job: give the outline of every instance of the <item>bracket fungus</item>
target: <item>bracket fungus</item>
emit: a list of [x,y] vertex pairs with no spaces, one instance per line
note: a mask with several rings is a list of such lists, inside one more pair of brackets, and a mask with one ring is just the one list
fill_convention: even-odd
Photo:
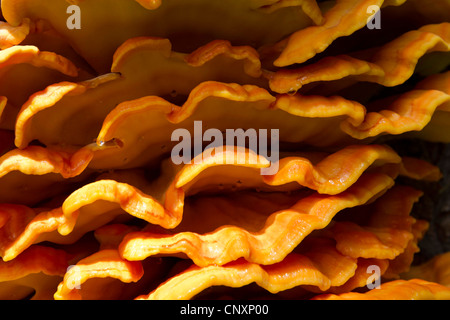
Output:
[[[429,235],[440,240],[437,216],[448,203],[448,145],[450,138],[450,47],[449,0],[436,0],[425,5],[419,0],[191,0],[2,0],[0,28],[0,299],[71,300],[142,300],[219,298],[344,300],[351,299],[450,299],[450,248],[445,240],[429,252]],[[375,290],[370,281],[381,283]]]

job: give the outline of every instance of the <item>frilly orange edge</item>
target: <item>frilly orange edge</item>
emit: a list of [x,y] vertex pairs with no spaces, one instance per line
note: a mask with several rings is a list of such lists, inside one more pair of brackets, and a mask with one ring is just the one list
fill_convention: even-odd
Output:
[[58,282],[61,280],[66,271],[68,266],[69,256],[65,251],[42,246],[32,246],[17,257],[13,261],[5,262],[0,260],[0,297],[7,300],[12,299],[24,299],[31,294],[31,299],[42,300],[50,300]]
[[383,5],[402,5],[406,0],[391,1],[373,0],[338,0],[334,6],[324,15],[324,20],[321,25],[308,27],[296,32],[285,40],[276,45],[281,52],[273,64],[278,67],[283,67],[298,63],[304,62],[311,58],[317,53],[324,51],[334,40],[340,37],[349,35],[365,26],[372,13],[368,12],[369,6],[378,6],[379,9]]
[[338,80],[352,75],[356,81],[368,81],[391,87],[401,84],[411,77],[418,62],[419,58],[430,52],[441,51],[446,52],[450,51],[450,23],[441,23],[443,24],[428,25],[416,30],[408,32],[381,47],[376,49],[371,58],[367,61],[356,58],[349,55],[343,55],[326,57],[313,64],[295,69],[278,71],[274,73],[265,73],[269,80],[270,87],[273,91],[281,93],[295,92],[305,85],[312,82]]
[[[197,85],[205,81],[239,82],[253,84],[266,82],[255,77],[260,70],[254,51],[251,47],[233,47],[226,41],[215,41],[197,50],[190,55],[171,51],[171,44],[167,39],[163,39],[147,37],[130,39],[117,49],[110,73],[93,79],[77,83],[63,82],[51,85],[44,90],[31,96],[23,106],[18,116],[15,128],[16,138],[15,142],[17,147],[24,148],[32,139],[38,139],[46,145],[55,145],[63,139],[65,143],[80,144],[86,144],[93,140],[97,134],[95,125],[99,131],[104,118],[118,103],[150,95],[170,95],[173,91],[180,95],[187,94]],[[74,111],[79,116],[84,112],[89,114],[92,98],[96,101],[97,109],[96,116],[89,115],[90,124],[81,123],[70,126],[75,127],[87,127],[83,130],[63,137],[58,133],[52,132],[64,126],[64,121],[72,120]],[[162,73],[172,75],[171,70],[177,74],[178,81],[165,82],[161,80]],[[43,132],[40,122],[53,123],[53,125]],[[141,62],[144,58],[152,67],[142,69]],[[137,86],[136,82],[152,83],[152,86]],[[85,137],[85,131],[93,133],[93,137]],[[102,104],[98,104],[98,96],[103,96]],[[235,66],[242,63],[241,68]],[[122,93],[112,95],[111,92]],[[247,72],[255,73],[250,76]],[[152,81],[156,77],[159,81]],[[39,126],[39,133],[35,130]],[[195,64],[190,64],[190,59]]]
[[384,283],[380,285],[380,289],[373,289],[365,293],[357,293],[355,292],[345,293],[338,295],[327,294],[318,296],[313,299],[318,300],[450,300],[450,288],[444,286],[439,284],[419,279],[413,279],[411,280],[396,280]]
[[[377,197],[391,187],[393,182],[389,176],[373,174],[374,175],[363,175],[358,182],[345,191],[335,196],[327,196],[315,194],[300,200],[293,206],[288,209],[275,212],[268,217],[264,226],[260,231],[250,232],[238,226],[226,225],[206,234],[199,234],[192,232],[193,226],[184,226],[182,221],[180,226],[181,230],[173,235],[158,234],[153,232],[133,232],[127,235],[119,246],[119,251],[123,257],[129,260],[142,260],[152,255],[161,254],[185,253],[197,266],[222,265],[242,257],[250,262],[260,264],[269,264],[279,262],[309,234],[314,230],[323,228],[328,225],[335,214],[345,208],[362,205],[366,202]],[[203,219],[211,219],[211,214],[207,214]]]

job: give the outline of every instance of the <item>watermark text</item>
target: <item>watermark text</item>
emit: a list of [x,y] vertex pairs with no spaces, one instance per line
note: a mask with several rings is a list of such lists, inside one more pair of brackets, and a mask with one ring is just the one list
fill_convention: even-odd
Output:
[[75,5],[69,5],[71,6],[67,7],[66,13],[70,15],[66,21],[66,25],[69,30],[77,29],[81,29],[81,10],[79,6]]
[[377,265],[369,265],[366,272],[371,275],[367,278],[366,284],[367,288],[371,290],[374,289],[380,289],[381,281],[381,270],[379,266]]
[[[270,162],[270,166],[263,167],[260,171],[262,175],[270,175],[274,174],[278,171],[279,151],[279,129],[270,129],[270,138],[269,135],[269,130],[265,129],[256,130],[251,128],[244,131],[244,129],[226,129],[224,134],[221,130],[214,128],[207,129],[203,133],[203,125],[202,121],[194,121],[193,138],[189,130],[182,128],[174,130],[171,136],[171,141],[179,141],[172,150],[171,154],[171,158],[174,164],[197,164],[202,163],[208,159],[214,159],[216,163],[257,164],[258,157],[253,157],[249,155],[235,158],[234,150],[237,148],[247,148]],[[205,142],[211,142],[204,149],[203,148]],[[222,159],[216,155],[224,155]],[[270,155],[268,150],[270,146]],[[194,156],[192,155],[192,149]]]
[[381,14],[380,7],[376,5],[372,5],[367,8],[367,13],[371,15],[367,18],[367,28],[371,30],[376,29],[381,29]]

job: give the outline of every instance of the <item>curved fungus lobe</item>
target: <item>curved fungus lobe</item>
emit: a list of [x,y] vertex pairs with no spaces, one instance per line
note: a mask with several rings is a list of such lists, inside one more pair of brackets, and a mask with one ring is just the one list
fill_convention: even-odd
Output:
[[[141,262],[132,262],[122,259],[118,254],[117,250],[111,249],[103,249],[81,260],[66,272],[63,280],[58,286],[57,290],[54,295],[55,300],[64,300],[68,299],[73,300],[83,299],[82,295],[86,290],[88,295],[94,295],[90,298],[99,299],[99,292],[95,292],[98,287],[102,283],[97,283],[88,290],[82,288],[84,283],[93,278],[112,278],[107,280],[117,279],[124,283],[137,282],[142,278],[144,271]],[[107,291],[101,290],[103,294],[104,299],[108,298],[117,299],[123,289],[117,282],[108,281],[109,287]]]
[[74,153],[66,151],[59,151],[37,146],[30,146],[24,149],[14,149],[3,154],[0,158],[0,203],[11,203],[27,205],[34,205],[69,190],[71,186],[87,178],[91,172],[87,167],[93,156],[93,152],[94,148],[83,148]]
[[29,298],[37,300],[49,300],[53,298],[52,296],[57,285],[61,280],[68,267],[69,255],[64,251],[42,246],[32,246],[11,261],[5,262],[0,259],[0,296],[2,300],[15,300]]
[[82,149],[74,153],[66,151],[53,150],[49,148],[45,148],[38,146],[30,146],[24,149],[15,149],[8,152],[0,157],[0,177],[3,177],[9,173],[15,171],[19,171],[26,175],[44,175],[50,173],[60,174],[62,178],[66,179],[80,175],[85,169],[92,157],[92,152],[88,149]]
[[[450,116],[449,112],[450,108],[450,102],[446,101],[437,108],[430,120],[429,124],[422,129],[421,131],[407,134],[412,137],[417,137],[431,141],[448,143],[450,140],[450,134],[447,129],[450,124]],[[432,75],[419,82],[416,88],[419,90],[437,90],[450,95],[450,71],[441,73]],[[430,102],[432,106],[434,102]]]
[[[378,112],[371,112],[367,113],[364,121],[356,126],[345,120],[341,123],[341,130],[358,139],[363,139],[380,135],[397,135],[414,131],[413,135],[420,137],[422,136],[422,130],[427,126],[433,127],[432,118],[438,116],[439,112],[447,114],[450,110],[447,106],[450,101],[450,95],[441,91],[435,90],[414,90],[403,94],[386,109]],[[437,136],[432,140],[438,140],[442,142],[448,142],[447,138],[445,134]],[[425,135],[423,139],[429,140],[433,139],[429,136]]]
[[139,230],[136,226],[118,223],[111,223],[100,227],[94,231],[94,236],[99,244],[99,249],[116,249],[122,240],[125,235],[131,232]]
[[442,24],[427,25],[415,30],[406,33],[378,48],[374,48],[370,54],[366,53],[369,57],[366,61],[351,55],[328,56],[312,64],[293,69],[285,69],[272,73],[265,73],[269,80],[270,87],[273,91],[281,93],[296,92],[305,85],[313,82],[339,80],[351,76],[353,81],[365,81],[377,83],[384,86],[392,87],[402,84],[412,76],[419,59],[428,53],[435,52],[448,52],[450,48],[450,23],[440,23]]
[[[292,96],[284,95],[274,98],[266,91],[257,87],[205,82],[196,87],[190,94],[186,103],[181,108],[157,96],[151,96],[121,103],[106,116],[98,136],[93,158],[88,167],[94,169],[112,169],[137,167],[158,161],[178,143],[169,138],[176,129],[188,130],[191,138],[195,138],[196,121],[208,122],[208,126],[221,129],[234,127],[244,130],[252,123],[252,128],[264,128],[268,131],[278,127],[281,142],[299,142],[319,146],[341,145],[352,141],[350,136],[359,139],[390,133],[400,134],[412,130],[418,130],[426,125],[436,107],[448,100],[447,94],[434,91],[414,91],[403,96],[387,110],[380,113],[369,113],[364,121],[365,108],[357,103],[336,97],[326,98],[315,96]],[[237,119],[229,115],[235,110],[242,115]],[[389,118],[385,121],[376,121],[382,114]],[[300,131],[295,129],[300,126],[305,129]],[[89,144],[86,149],[92,148]]]
[[399,6],[407,0],[388,1],[378,0],[338,0],[324,15],[324,21],[321,25],[306,27],[294,33],[286,39],[275,45],[275,50],[280,52],[278,58],[274,61],[274,65],[278,67],[284,67],[298,63],[302,63],[313,57],[317,54],[326,50],[331,43],[338,38],[350,35],[356,31],[366,26],[368,19],[372,14],[368,9],[373,6],[380,8],[384,5],[390,5]]
[[429,223],[424,220],[417,220],[412,226],[412,231],[413,237],[408,244],[403,253],[402,253],[393,260],[389,261],[389,266],[383,276],[387,279],[399,279],[402,273],[409,271],[411,266],[413,262],[414,256],[420,249],[417,243],[422,239],[429,228]]
[[0,213],[5,217],[6,222],[1,229],[1,255],[4,260],[12,260],[21,252],[34,243],[45,241],[62,244],[70,244],[78,240],[85,234],[113,220],[117,217],[129,214],[152,223],[168,227],[174,223],[174,217],[169,214],[158,201],[129,185],[110,180],[101,180],[84,186],[71,194],[65,199],[62,206],[51,210],[45,209],[35,209],[17,205],[2,204]]
[[[298,142],[316,146],[340,146],[360,140],[365,143],[369,138],[373,140],[381,135],[410,133],[417,130],[416,136],[422,137],[422,129],[428,130],[433,127],[435,119],[443,119],[433,114],[440,112],[447,113],[447,106],[450,100],[448,93],[438,89],[443,86],[430,87],[409,91],[399,97],[382,111],[365,113],[365,107],[355,102],[338,97],[303,96],[299,95],[281,95],[274,98],[264,90],[257,87],[205,82],[198,86],[191,92],[187,101],[180,107],[156,96],[152,96],[125,102],[120,104],[106,116],[97,139],[99,145],[120,141],[120,147],[100,148],[96,151],[90,166],[94,168],[124,168],[135,167],[158,160],[178,143],[169,138],[174,130],[180,129],[188,130],[191,139],[195,139],[196,120],[223,131],[233,127],[248,131],[255,128],[264,128],[268,130],[279,128],[279,140],[283,142]],[[434,140],[446,141],[445,132],[435,136]],[[239,118],[229,116],[236,113],[240,114]],[[449,72],[441,76],[443,82]],[[425,134],[424,140],[431,137]],[[300,126],[304,130],[295,130]]]
[[114,300],[133,299],[136,295],[154,285],[157,280],[163,277],[169,267],[171,267],[171,262],[163,259],[149,259],[142,263],[131,262],[120,258],[117,253],[117,247],[124,235],[136,229],[136,227],[123,224],[116,224],[112,223],[101,227],[95,230],[94,234],[96,239],[99,243],[99,249],[91,255],[80,260],[68,269],[64,277],[55,290],[54,298],[58,300],[71,300],[78,299],[89,300],[110,299]]
[[405,251],[405,249],[410,240],[414,238],[410,231],[400,230],[392,228],[382,228],[384,229],[362,227],[350,222],[341,222],[334,225],[331,231],[337,242],[337,249],[344,254],[354,257],[386,259],[393,259]]
[[[67,76],[75,77],[78,75],[78,71],[71,61],[66,58],[52,52],[42,51],[35,46],[27,45],[23,46],[15,46],[0,51],[0,70],[2,77],[6,74],[9,68],[13,67],[20,64],[27,64],[36,67],[42,67],[57,71]],[[16,76],[19,78],[23,78],[23,73],[22,76]],[[43,73],[41,72],[37,74]]]
[[3,50],[22,43],[30,33],[32,29],[32,24],[30,19],[24,19],[19,25],[13,26],[6,22],[0,20],[0,49]]
[[[131,179],[130,184],[138,182],[139,188],[123,181],[128,181],[119,177],[119,181],[114,180],[106,175],[100,176],[97,181],[84,185],[66,197],[61,206],[51,210],[44,208],[30,208],[5,204],[3,207],[10,222],[0,230],[6,233],[1,248],[3,259],[12,259],[31,244],[45,240],[57,243],[72,243],[87,232],[95,229],[119,216],[129,215],[166,228],[175,228],[182,220],[185,197],[203,191],[217,190],[221,186],[229,187],[236,184],[236,179],[241,181],[241,189],[256,188],[271,190],[295,190],[304,187],[315,189],[322,193],[336,194],[349,188],[367,170],[385,170],[384,165],[389,167],[388,176],[390,180],[400,173],[401,159],[391,148],[373,145],[349,147],[327,157],[313,155],[311,160],[306,157],[292,157],[281,159],[280,170],[277,174],[270,176],[261,176],[260,169],[270,165],[266,159],[244,149],[239,149],[229,152],[233,157],[225,157],[221,154],[210,155],[208,160],[197,164],[187,165],[177,168],[166,166],[160,177],[152,182],[147,181],[141,177],[136,180]],[[14,210],[24,210],[32,215],[27,219],[23,214],[13,214]],[[229,170],[227,174],[217,176],[217,172],[225,169]],[[239,158],[252,160],[240,165]],[[11,221],[23,221],[15,224]],[[394,169],[389,166],[397,165]]]
[[15,46],[0,51],[0,95],[7,100],[7,105],[1,113],[0,128],[7,129],[14,129],[15,119],[21,107],[30,95],[43,89],[49,85],[59,81],[80,79],[77,67],[68,59],[52,52],[38,50],[37,46],[27,45]]
[[[379,134],[388,134],[392,135],[403,134],[412,137],[417,137],[427,140],[445,142],[450,141],[447,132],[438,121],[444,122],[449,119],[448,114],[450,107],[450,73],[449,71],[426,77],[416,85],[413,90],[407,92],[395,97],[393,102],[387,107],[382,106],[382,111],[372,111],[367,113],[365,119],[360,123],[352,124],[350,119],[344,120],[341,124],[341,130],[358,139],[362,139]],[[383,100],[375,102],[375,104],[383,104]],[[439,134],[431,134],[439,130]],[[371,105],[367,108],[371,111]]]
[[[368,263],[377,263],[382,271],[386,270],[387,265],[386,260],[373,259],[365,260],[358,260],[339,253],[334,247],[333,243],[330,239],[313,237],[308,239],[308,244],[304,248],[290,254],[280,262],[270,265],[261,265],[250,263],[241,259],[222,266],[213,265],[204,267],[193,266],[167,280],[147,295],[139,295],[136,299],[156,300],[163,299],[191,299],[206,289],[215,286],[242,287],[254,282],[259,286],[274,294],[296,287],[301,286],[310,291],[317,292],[330,290],[339,292],[344,289],[367,285],[367,267],[363,275],[361,267],[366,267]],[[438,289],[432,294],[437,294],[435,298],[447,297],[450,293],[447,287],[436,284],[429,283],[429,289]],[[339,297],[358,299],[361,294],[346,293],[338,296],[330,294],[317,295],[314,299],[323,299]],[[428,293],[425,289],[420,292],[406,292],[403,296],[413,298],[425,298]],[[387,297],[401,293],[391,291],[388,284],[382,284],[383,296]],[[368,293],[368,299],[372,294]]]
[[406,280],[410,279],[419,278],[428,281],[438,283],[445,286],[450,287],[450,274],[449,270],[450,262],[450,252],[445,252],[437,255],[425,262],[419,265],[412,266],[408,271],[400,274],[401,278]]
[[409,280],[396,280],[380,284],[380,289],[373,289],[365,293],[350,292],[337,295],[327,294],[317,296],[313,299],[320,300],[446,300],[450,299],[450,288],[444,286],[436,283],[430,282],[420,279],[413,279]]
[[[338,286],[332,286],[326,291],[327,293],[338,294],[350,292],[358,288],[362,288],[367,286],[368,282],[374,284],[375,281],[381,281],[389,265],[389,260],[385,259],[376,259],[372,258],[366,259],[362,258],[358,258],[358,266],[353,276],[349,279],[342,285]],[[305,289],[319,294],[324,292],[319,291],[316,287],[309,286]],[[368,270],[371,270],[374,266],[378,268],[379,273],[368,273]]]
[[395,168],[395,170],[398,170],[398,175],[408,177],[415,180],[432,181],[436,182],[442,179],[443,175],[439,167],[434,165],[427,161],[420,159],[406,156],[402,158],[400,168]]
[[[357,267],[357,261],[341,254],[331,245],[318,240],[318,244],[309,251],[302,253],[292,253],[280,262],[272,265],[265,266],[247,262],[241,259],[222,266],[215,265],[204,267],[192,266],[183,272],[176,275],[163,283],[147,295],[136,296],[136,300],[184,300],[191,299],[204,290],[213,286],[241,287],[254,283],[270,292],[275,293],[299,286],[306,285],[316,286],[322,290],[327,290],[330,286],[335,284],[339,285],[348,280],[354,273]],[[341,273],[330,267],[332,264],[340,266]]]
[[[244,187],[263,188],[265,184],[267,190],[275,190],[279,187],[287,188],[291,190],[303,187],[317,191],[322,194],[338,194],[354,184],[365,171],[375,170],[383,170],[384,166],[401,166],[402,159],[390,147],[381,145],[357,145],[346,147],[333,153],[305,153],[286,155],[281,154],[281,159],[278,160],[278,170],[272,175],[261,175],[260,169],[270,165],[269,160],[262,156],[255,155],[252,150],[241,148],[212,153],[201,154],[203,161],[196,162],[178,167],[179,169],[168,190],[175,193],[183,192],[193,187],[208,190],[205,186],[218,185],[211,179],[215,176],[221,179],[225,179],[223,185],[227,185],[227,180],[239,179]],[[226,168],[230,170],[228,174],[219,174]],[[232,173],[234,169],[238,169],[237,174]],[[408,175],[405,169],[404,175]],[[240,167],[245,168],[239,171]],[[243,174],[244,170],[248,174]]]
[[400,274],[408,270],[413,261],[414,254],[419,251],[418,242],[421,240],[428,229],[429,223],[424,220],[418,220],[410,216],[414,203],[418,201],[422,194],[421,191],[405,186],[397,185],[377,200],[372,207],[373,209],[365,223],[360,223],[362,227],[352,223],[345,225],[336,222],[337,231],[333,225],[330,230],[336,231],[331,237],[335,238],[337,242],[337,247],[343,254],[347,254],[354,257],[364,257],[384,259],[390,259],[387,268],[382,275],[386,279],[398,279]]
[[375,209],[370,215],[369,221],[361,225],[351,222],[337,222],[331,227],[329,231],[337,243],[336,247],[342,253],[357,258],[368,258],[387,259],[392,260],[402,254],[410,243],[415,237],[413,231],[413,226],[417,220],[410,216],[414,203],[418,202],[422,192],[409,187],[397,185],[375,202]]
[[[400,274],[408,270],[413,260],[414,254],[419,251],[418,243],[423,237],[429,226],[428,222],[424,220],[417,220],[410,215],[415,204],[421,196],[422,192],[407,186],[396,185],[373,203],[367,217],[362,221],[357,220],[349,222],[337,222],[326,230],[329,236],[337,241],[336,247],[341,253],[356,257],[376,258],[388,261],[388,265],[383,274],[384,279],[398,279]],[[356,216],[363,216],[358,213],[356,209]]]
[[90,78],[96,73],[78,53],[76,53],[72,46],[59,35],[55,31],[49,22],[44,20],[35,21],[25,18],[22,23],[23,24],[14,27],[6,22],[0,22],[0,49],[5,50],[13,47],[32,46],[39,48],[42,51],[50,52],[66,58],[72,62],[77,67],[78,75],[77,81]]
[[[335,196],[327,196],[316,194],[304,196],[295,204],[274,212],[269,215],[263,209],[267,204],[254,204],[251,210],[241,202],[250,202],[249,198],[243,197],[226,199],[212,198],[203,198],[193,203],[188,201],[184,207],[184,217],[180,225],[170,232],[156,232],[154,228],[128,234],[118,248],[122,256],[129,260],[142,260],[150,256],[161,254],[186,255],[197,265],[202,266],[213,265],[222,265],[242,257],[251,263],[268,264],[278,262],[314,230],[326,228],[324,234],[336,240],[338,250],[344,254],[356,258],[393,259],[404,253],[407,247],[418,241],[411,225],[417,223],[409,214],[413,205],[422,193],[410,188],[397,186],[391,191],[386,191],[393,185],[388,176],[381,174],[365,174],[347,190]],[[327,227],[338,212],[354,206],[360,216],[365,216],[361,211],[373,211],[369,219],[387,218],[384,224],[373,222],[361,227],[352,222],[336,222]],[[371,207],[363,205],[372,202],[381,196]],[[202,226],[198,226],[197,220],[203,221]],[[298,196],[292,195],[293,200]]]
[[81,14],[80,29],[72,30],[66,26],[69,17],[66,13],[69,3],[55,0],[23,1],[8,1],[2,1],[2,12],[7,22],[14,27],[25,24],[20,34],[27,33],[26,24],[27,19],[36,24],[42,21],[49,21],[53,29],[69,43],[99,74],[108,72],[114,50],[124,41],[139,36],[147,36],[167,38],[174,43],[176,50],[184,52],[191,51],[213,40],[219,39],[230,40],[234,45],[251,44],[255,47],[276,42],[295,31],[322,21],[322,13],[315,0],[277,0],[213,1],[204,0],[187,3],[183,0],[150,1],[144,0],[109,0],[71,1],[71,3],[77,5]]
[[[47,212],[40,213],[36,210],[22,205],[2,204],[0,209],[0,213],[2,221],[2,225],[0,231],[1,236],[0,245],[1,243],[0,255],[4,261],[13,261],[19,255],[35,243],[41,242],[47,240],[46,236],[50,233],[50,239],[51,233],[67,221],[58,209]],[[67,237],[61,241],[66,243],[75,242],[72,238]]]
[[[250,47],[233,47],[226,41],[214,41],[189,55],[171,51],[171,42],[166,39],[140,37],[128,40],[116,50],[111,72],[92,79],[77,83],[63,82],[50,85],[44,90],[33,94],[22,107],[17,119],[15,129],[17,147],[24,148],[33,140],[38,140],[47,146],[60,144],[82,146],[91,143],[96,137],[107,114],[121,102],[152,95],[167,96],[173,94],[181,96],[188,95],[194,87],[205,81],[233,82],[254,84],[263,81],[256,77],[260,68],[252,65],[260,61],[254,57],[257,53]],[[194,64],[189,63],[192,58]]]
[[[377,198],[393,185],[391,177],[381,174],[366,174],[346,191],[334,196],[314,194],[305,197],[301,195],[290,195],[291,201],[298,201],[294,204],[267,214],[264,208],[267,207],[266,201],[259,200],[260,204],[252,200],[252,196],[223,198],[202,198],[194,203],[188,202],[185,206],[184,218],[178,227],[171,232],[157,232],[153,230],[147,231],[132,232],[125,236],[119,247],[120,254],[128,260],[143,260],[151,255],[166,254],[178,255],[182,253],[188,256],[197,266],[223,265],[231,261],[242,258],[250,262],[264,265],[280,262],[306,237],[315,230],[325,228],[339,211],[352,207],[361,206],[368,202]],[[250,209],[247,204],[251,201],[255,205]],[[199,220],[204,222],[201,227],[197,225]]]
[[360,104],[337,97],[328,98],[317,96],[295,96],[283,95],[275,97],[262,88],[250,85],[229,84],[207,81],[193,88],[183,106],[179,106],[157,96],[149,96],[121,103],[106,116],[97,138],[97,145],[106,145],[121,142],[119,147],[97,150],[90,166],[94,168],[127,168],[138,167],[148,162],[155,162],[179,143],[173,139],[173,132],[178,129],[188,132],[190,144],[195,139],[203,139],[207,132],[203,132],[203,126],[226,132],[227,129],[241,130],[247,135],[256,134],[256,138],[263,139],[263,132],[270,141],[273,129],[279,130],[279,142],[300,143],[321,146],[343,145],[353,140],[339,129],[339,124],[346,119],[351,119],[351,123],[360,123],[364,118],[365,108]]
[[[363,139],[381,134],[386,135],[393,135],[402,134],[408,137],[413,137],[431,141],[447,143],[450,139],[448,132],[444,129],[450,124],[449,109],[450,111],[450,72],[447,71],[429,76],[417,84],[414,89],[398,96],[390,98],[394,100],[389,103],[382,99],[367,106],[368,111],[363,122],[353,124],[351,118],[344,120],[341,124],[341,130],[358,139]],[[376,108],[381,110],[375,112]]]

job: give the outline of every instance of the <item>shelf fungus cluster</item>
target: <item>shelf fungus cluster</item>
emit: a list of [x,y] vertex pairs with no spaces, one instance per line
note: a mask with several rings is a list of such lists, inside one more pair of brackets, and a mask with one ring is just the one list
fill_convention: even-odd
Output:
[[[213,299],[217,298],[330,299],[450,299],[450,258],[445,252],[422,264],[413,262],[431,222],[414,215],[425,191],[420,186],[439,185],[443,172],[435,162],[397,150],[400,141],[450,144],[450,0],[435,0],[426,4],[419,0],[194,0],[1,0],[0,35],[0,299]],[[271,154],[247,145],[236,145],[211,138],[231,130],[244,133],[244,141],[251,140],[250,132],[276,131],[276,151],[270,143]],[[173,160],[173,150],[180,146],[173,132],[189,133],[193,148],[182,163]],[[202,123],[205,133],[198,138],[196,123]],[[260,174],[276,162],[276,172]]]

